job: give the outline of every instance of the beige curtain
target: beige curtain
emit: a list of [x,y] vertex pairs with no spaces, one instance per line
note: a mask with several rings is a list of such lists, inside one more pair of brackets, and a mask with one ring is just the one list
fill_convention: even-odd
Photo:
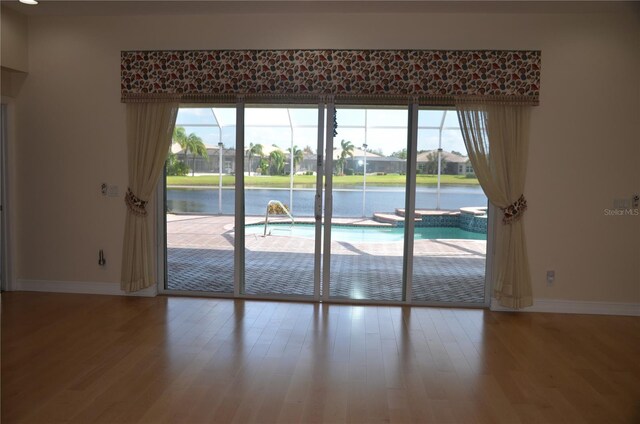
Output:
[[121,281],[121,288],[126,292],[138,291],[155,284],[154,277],[155,253],[151,237],[153,233],[151,227],[153,220],[146,206],[153,194],[162,171],[171,142],[172,133],[178,109],[178,103],[129,103],[127,107],[127,134],[129,185],[125,199],[127,206],[127,213],[125,227]]
[[494,295],[502,306],[518,309],[532,305],[532,295],[530,275],[522,215],[527,206],[523,193],[526,174],[529,128],[530,106],[522,105],[492,104],[460,104],[456,105],[462,133],[471,163],[480,183],[490,202],[501,209],[503,213],[502,220],[496,231],[496,253],[494,265]]

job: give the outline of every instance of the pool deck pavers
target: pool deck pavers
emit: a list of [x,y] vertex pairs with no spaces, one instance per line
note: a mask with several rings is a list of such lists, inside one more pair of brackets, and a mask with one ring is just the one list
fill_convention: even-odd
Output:
[[[167,215],[167,248],[168,289],[172,290],[233,293],[234,245],[233,216]],[[486,240],[439,240],[417,240],[414,244],[413,301],[433,302],[482,303],[484,299],[484,285]],[[400,301],[402,297],[403,242],[367,243],[349,243],[332,241],[330,298],[361,299],[384,301]],[[245,293],[252,295],[290,295],[313,296],[314,251],[315,245],[313,240],[298,237],[247,235],[245,239]],[[332,220],[341,223],[381,226],[379,221],[344,219]],[[258,222],[264,218],[247,218],[247,222]],[[313,222],[310,217],[295,222]]]

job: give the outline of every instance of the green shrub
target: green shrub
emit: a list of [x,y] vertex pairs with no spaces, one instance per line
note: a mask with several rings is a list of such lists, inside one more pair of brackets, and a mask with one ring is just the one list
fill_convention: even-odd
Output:
[[349,168],[347,168],[346,170],[345,168],[344,174],[348,176],[354,175],[354,170]]
[[475,179],[476,177],[476,175],[472,173],[467,173],[466,175],[465,173],[465,178],[468,179]]
[[269,163],[265,158],[261,158],[259,163],[258,167],[260,170],[260,174],[264,176],[264,175],[268,175],[269,167]]
[[165,165],[166,165],[166,176],[185,176],[189,174],[190,169],[185,163],[178,159],[177,155],[171,152],[169,152]]
[[167,164],[167,176],[187,176],[190,171],[189,167],[185,163],[181,161],[175,161],[175,162]]

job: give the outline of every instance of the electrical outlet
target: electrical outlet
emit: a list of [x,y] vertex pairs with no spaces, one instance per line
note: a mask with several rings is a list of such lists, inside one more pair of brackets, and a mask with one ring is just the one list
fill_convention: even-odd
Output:
[[549,270],[546,275],[547,283],[548,286],[552,286],[554,284],[555,280],[555,271],[553,270]]

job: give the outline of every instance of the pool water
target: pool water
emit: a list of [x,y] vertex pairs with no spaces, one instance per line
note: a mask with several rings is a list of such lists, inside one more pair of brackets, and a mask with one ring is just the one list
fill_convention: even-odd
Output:
[[[332,241],[349,242],[363,242],[372,243],[399,242],[404,240],[404,227],[369,227],[355,226],[333,225],[331,235]],[[457,227],[415,227],[414,240],[431,239],[462,239],[485,240],[487,235],[463,230]],[[311,224],[269,224],[268,229],[272,236],[280,236],[299,237],[313,239],[315,235],[315,226]],[[245,225],[245,235],[264,235],[264,224]]]

